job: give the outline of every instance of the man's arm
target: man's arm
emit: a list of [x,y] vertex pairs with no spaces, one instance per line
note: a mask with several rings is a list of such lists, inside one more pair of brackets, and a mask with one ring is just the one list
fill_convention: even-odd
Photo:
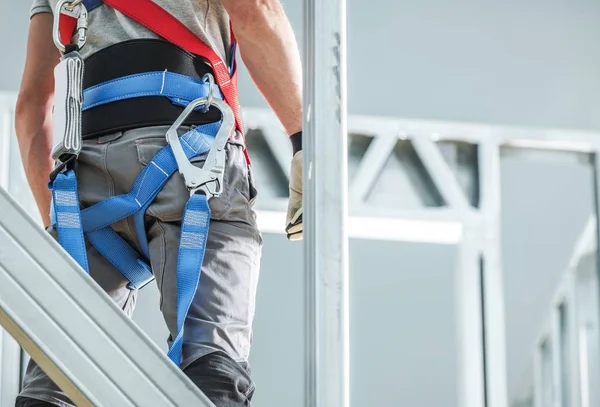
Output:
[[25,66],[16,107],[15,127],[22,160],[27,178],[43,220],[44,226],[49,226],[49,217],[51,194],[47,187],[48,177],[53,168],[53,162],[51,158],[52,140],[52,110],[54,90],[53,70],[60,58],[60,54],[53,44],[52,36],[53,16],[48,13],[41,13],[33,16],[30,23]]
[[302,67],[299,51],[292,27],[281,5],[279,0],[223,0],[223,4],[231,19],[234,32],[239,43],[240,53],[251,77],[285,128],[289,136],[302,130]]
[[302,123],[302,66],[299,51],[292,27],[281,5],[279,0],[222,0],[231,20],[233,29],[238,41],[242,58],[254,82],[273,110],[291,138],[294,154],[291,164],[290,173],[289,198],[285,230],[289,240],[299,240],[303,239],[302,206],[302,194],[303,190],[302,169],[303,160],[301,139]]

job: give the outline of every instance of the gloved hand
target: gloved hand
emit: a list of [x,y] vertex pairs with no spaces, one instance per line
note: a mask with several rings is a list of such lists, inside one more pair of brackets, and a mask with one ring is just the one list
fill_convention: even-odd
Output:
[[302,141],[302,132],[298,132],[290,137],[293,147],[294,153],[291,164],[290,173],[289,196],[288,208],[286,220],[287,225],[285,229],[287,237],[290,241],[303,240],[303,229],[302,216],[303,212],[302,203],[303,181],[303,164]]

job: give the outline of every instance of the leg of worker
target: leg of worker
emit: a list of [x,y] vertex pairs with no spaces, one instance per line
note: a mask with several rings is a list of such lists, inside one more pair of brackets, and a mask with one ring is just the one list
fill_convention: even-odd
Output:
[[[218,407],[228,407],[247,406],[254,390],[254,385],[251,379],[247,365],[252,336],[251,329],[258,272],[259,239],[243,226],[234,225],[228,222],[211,220],[204,263],[197,292],[185,323],[182,369],[213,402]],[[175,321],[176,287],[174,278],[170,277],[176,269],[177,253],[175,246],[168,243],[174,240],[167,237],[164,275],[162,283],[162,310],[172,335],[176,334]],[[162,227],[168,235],[178,233],[179,226],[163,223]]]
[[254,385],[252,380],[247,362],[238,362],[222,351],[217,351],[208,354],[197,359],[185,368],[184,372],[211,400],[218,407],[250,406],[250,402],[254,393]]
[[[124,311],[127,315],[131,315],[135,304],[136,292],[127,289],[127,281],[123,279],[122,275],[116,270],[92,247],[88,247],[88,259],[91,275],[99,284]],[[47,401],[59,406],[65,406],[70,405],[70,401],[66,395],[46,374],[37,364],[32,358],[30,360],[26,370],[23,385],[23,389],[17,401],[17,407],[25,407],[29,404],[23,404],[25,398]],[[50,232],[55,236],[54,230]]]
[[[203,266],[197,292],[185,323],[182,369],[218,407],[248,406],[254,389],[247,365],[251,342],[256,288],[258,277],[262,240],[257,227],[252,207],[256,193],[242,147],[236,144],[228,143],[223,195],[210,201],[212,215]],[[150,249],[153,267],[161,293],[161,308],[172,337],[176,335],[176,270],[181,218],[184,206],[189,196],[181,178],[177,176],[171,179],[148,210]],[[141,160],[145,162],[161,147],[140,141],[137,145]],[[195,162],[201,166],[203,157]]]
[[[85,142],[77,164],[76,173],[78,178],[79,196],[80,200],[85,207],[108,197],[119,189],[118,193],[126,192],[127,184],[135,179],[136,171],[139,172],[139,164],[128,172],[135,171],[127,177],[132,180],[120,178],[115,180],[106,170],[107,152],[109,145],[121,135],[117,134],[92,141]],[[64,407],[72,404],[66,395],[46,374],[34,361],[30,360],[25,373],[23,388],[16,402],[16,407],[29,407],[47,405],[54,405]],[[91,276],[109,295],[128,316],[133,312],[137,293],[126,288],[128,283],[119,272],[112,267],[89,243],[87,247],[88,260]],[[130,228],[126,222],[120,222],[114,228],[127,238],[131,239]],[[56,238],[57,234],[53,228],[48,231]],[[136,164],[135,148],[131,159]],[[123,170],[129,170],[124,164]]]

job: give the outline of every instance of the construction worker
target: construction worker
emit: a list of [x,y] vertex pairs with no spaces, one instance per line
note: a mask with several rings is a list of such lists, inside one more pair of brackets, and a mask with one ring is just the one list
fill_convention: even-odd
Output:
[[[219,407],[249,406],[255,389],[248,363],[262,243],[253,208],[257,193],[237,113],[236,129],[227,140],[222,193],[209,200],[210,223],[199,281],[186,317],[181,358],[176,361],[186,375]],[[230,74],[236,73],[234,37],[252,79],[277,116],[290,137],[293,147],[287,226],[281,225],[290,240],[302,239],[302,131],[301,63],[294,33],[279,0],[153,0],[160,10],[148,6],[140,7],[143,12],[166,12],[192,33],[228,66]],[[160,97],[129,97],[84,111],[82,122],[83,146],[74,164],[77,183],[78,202],[83,209],[131,190],[138,176],[167,144],[165,133],[187,104]],[[225,90],[211,57],[181,49],[171,31],[161,34],[119,9],[140,1],[88,1],[87,40],[82,48],[73,47],[85,61],[84,87],[88,88],[151,71],[164,73],[162,87],[169,72],[196,82],[211,73],[234,112],[236,103]],[[53,134],[53,110],[63,102],[54,100],[55,86],[54,70],[62,56],[53,42],[53,13],[76,13],[81,0],[67,1],[64,10],[57,10],[58,0],[33,0],[26,59],[16,110],[16,131],[25,172],[46,228],[57,240],[61,230],[50,217],[53,196],[48,187],[50,173],[56,170],[57,162],[51,158]],[[112,224],[112,229],[139,254],[143,251],[139,234],[147,235],[148,260],[160,292],[160,307],[170,334],[170,346],[178,334],[177,267],[184,207],[191,196],[183,178],[176,173],[168,180],[142,216],[142,232],[129,217]],[[86,238],[85,253],[90,275],[128,316],[132,314],[138,291]],[[15,406],[72,406],[72,402],[32,359],[27,368],[22,389]],[[213,107],[192,113],[179,134],[218,121],[222,116]],[[206,153],[191,159],[195,167],[202,167],[206,158]]]

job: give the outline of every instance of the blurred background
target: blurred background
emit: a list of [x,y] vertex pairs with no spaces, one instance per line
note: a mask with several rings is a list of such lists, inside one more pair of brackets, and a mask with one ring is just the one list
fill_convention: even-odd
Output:
[[[360,407],[372,405],[461,407],[465,385],[462,381],[465,357],[462,297],[464,256],[462,241],[474,238],[464,233],[460,218],[439,220],[448,203],[419,151],[411,142],[411,135],[433,139],[467,202],[477,210],[483,190],[490,188],[499,194],[498,224],[492,229],[498,241],[501,303],[506,330],[503,338],[484,338],[471,352],[493,351],[483,345],[491,340],[506,344],[500,355],[507,369],[491,372],[498,365],[482,367],[484,384],[503,375],[509,405],[516,407],[600,407],[599,300],[595,210],[595,161],[585,148],[550,149],[522,148],[516,143],[499,144],[499,179],[489,178],[479,171],[487,165],[477,142],[489,135],[516,140],[556,136],[566,141],[600,137],[600,3],[591,0],[478,2],[347,0],[349,155],[350,182],[360,182],[361,197],[349,203],[352,218],[385,220],[386,228],[376,228],[374,223],[352,221],[350,246],[351,406]],[[248,141],[259,189],[257,208],[262,215],[264,246],[256,312],[252,366],[257,388],[255,405],[263,407],[304,407],[305,352],[303,246],[286,240],[281,231],[287,193],[287,166],[292,152],[266,104],[242,66],[239,91],[250,131]],[[3,54],[0,64],[0,130],[5,136],[0,152],[0,181],[36,216],[20,166],[11,123],[12,108],[24,61],[30,2],[3,0],[0,4],[0,32]],[[153,284],[143,289],[134,318],[161,348],[166,349],[166,331],[158,310],[158,292]],[[302,1],[282,0],[302,45]],[[495,287],[482,288],[482,310],[476,310],[485,332],[486,299]]]

